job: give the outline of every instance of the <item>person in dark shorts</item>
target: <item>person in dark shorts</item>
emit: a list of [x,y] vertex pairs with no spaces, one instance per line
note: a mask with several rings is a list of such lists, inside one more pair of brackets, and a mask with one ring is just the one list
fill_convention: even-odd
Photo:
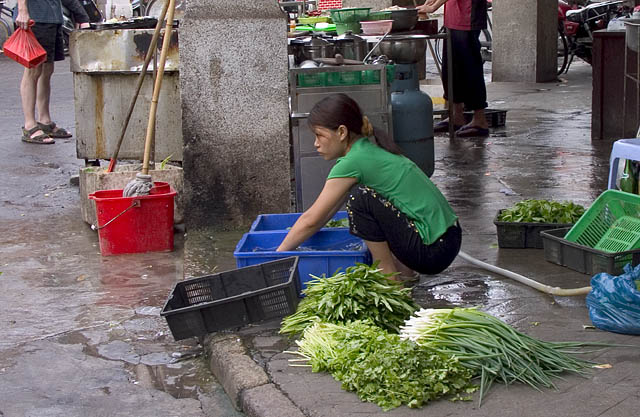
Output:
[[[26,29],[29,25],[31,19],[36,22],[31,28],[38,41],[47,52],[47,61],[34,68],[25,68],[20,87],[20,91],[24,116],[24,123],[22,135],[22,141],[30,143],[43,144],[55,144],[55,138],[69,138],[71,134],[53,122],[50,114],[51,78],[54,71],[54,62],[64,60],[62,29],[63,18],[60,0],[18,0],[18,11],[15,23],[19,28]],[[36,109],[38,116],[36,120]]]
[[[487,106],[487,97],[483,71],[483,63],[481,53],[481,46],[479,38],[481,30],[487,28],[487,0],[428,0],[418,8],[419,13],[432,13],[445,4],[444,25],[450,34],[452,54],[452,68],[448,69],[448,54],[446,44],[443,48],[442,80],[445,92],[444,98],[453,104],[453,118],[454,128],[457,137],[480,137],[489,135],[488,125],[484,110]],[[434,132],[448,132],[450,120],[445,120],[438,123],[434,126]],[[465,125],[464,111],[465,107],[474,112],[472,120]],[[453,97],[449,97],[447,89],[449,76],[453,77]]]
[[386,273],[401,273],[395,278],[402,281],[414,281],[420,274],[436,274],[447,268],[458,254],[461,244],[461,229],[456,215],[445,198],[423,171],[414,163],[403,155],[395,143],[383,132],[373,127],[362,113],[357,103],[345,94],[336,94],[323,99],[314,106],[309,115],[309,124],[315,135],[315,148],[327,160],[337,160],[329,174],[322,191],[311,207],[300,216],[277,250],[282,251],[294,250],[329,221],[346,200],[350,232],[364,240],[374,259],[380,261],[379,267]]

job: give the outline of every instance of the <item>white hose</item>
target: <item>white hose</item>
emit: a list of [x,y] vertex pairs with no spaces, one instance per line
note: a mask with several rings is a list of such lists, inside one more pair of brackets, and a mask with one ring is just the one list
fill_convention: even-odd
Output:
[[571,296],[584,295],[588,294],[592,287],[586,287],[571,289],[565,289],[557,287],[553,287],[543,284],[511,271],[494,266],[474,258],[460,250],[458,256],[464,260],[480,268],[505,276],[545,293],[553,295],[564,296]]

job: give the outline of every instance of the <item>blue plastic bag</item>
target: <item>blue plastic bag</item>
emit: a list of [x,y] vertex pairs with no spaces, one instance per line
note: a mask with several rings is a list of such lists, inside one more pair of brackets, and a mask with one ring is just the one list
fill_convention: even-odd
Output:
[[640,280],[640,264],[634,268],[628,263],[624,268],[625,273],[619,276],[613,276],[606,273],[600,273],[592,277],[591,282],[592,289],[587,296],[586,301],[589,311],[590,318],[594,326],[600,329],[618,333],[640,335],[640,292],[637,288],[635,280]]

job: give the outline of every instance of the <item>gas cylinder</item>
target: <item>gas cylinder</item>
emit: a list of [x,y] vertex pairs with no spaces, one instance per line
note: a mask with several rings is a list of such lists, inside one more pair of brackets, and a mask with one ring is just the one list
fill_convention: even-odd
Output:
[[429,177],[433,174],[434,166],[433,104],[429,95],[419,89],[419,81],[417,64],[396,64],[394,80],[391,85],[391,97],[393,132],[394,141],[402,150],[405,156],[414,162]]

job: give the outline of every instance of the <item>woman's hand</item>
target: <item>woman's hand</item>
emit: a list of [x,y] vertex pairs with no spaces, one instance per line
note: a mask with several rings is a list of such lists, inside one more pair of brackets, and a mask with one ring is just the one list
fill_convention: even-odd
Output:
[[332,217],[344,201],[352,186],[358,181],[354,178],[336,178],[327,180],[320,194],[312,206],[305,212],[301,215],[276,251],[290,251],[295,249],[302,243],[324,226],[327,221]]
[[435,12],[438,9],[448,0],[426,0],[424,4],[420,6],[417,7],[418,13],[421,14],[426,14]]

